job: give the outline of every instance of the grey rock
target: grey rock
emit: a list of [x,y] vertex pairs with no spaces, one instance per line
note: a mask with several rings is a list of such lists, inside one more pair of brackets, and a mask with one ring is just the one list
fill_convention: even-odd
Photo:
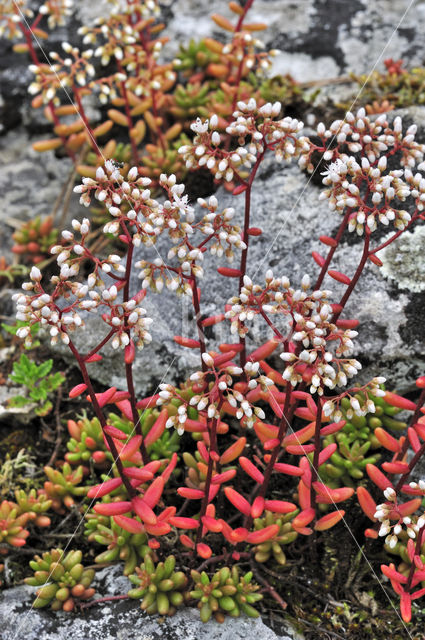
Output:
[[425,262],[423,259],[423,250],[425,243],[425,228],[416,226],[412,232],[408,231],[403,234],[395,241],[383,250],[380,255],[383,265],[381,272],[385,277],[394,281],[397,287],[401,290],[405,289],[413,293],[418,293],[425,290]]
[[[76,614],[55,613],[47,609],[32,609],[31,604],[35,589],[27,586],[20,586],[3,592],[0,602],[0,618],[2,622],[2,640],[100,640],[251,640],[257,638],[264,640],[303,640],[301,636],[287,624],[278,635],[263,623],[261,618],[227,618],[222,625],[213,621],[204,624],[200,621],[198,609],[188,608],[180,610],[171,618],[150,617],[141,612],[137,601],[130,600],[106,602]],[[126,593],[131,586],[130,582],[122,576],[119,566],[97,572],[94,584],[98,592],[95,597],[102,597]]]
[[5,136],[0,138],[0,191],[3,201],[3,205],[0,211],[1,234],[0,239],[1,246],[10,246],[10,233],[5,238],[1,237],[7,233],[6,225],[15,229],[21,223],[40,215],[44,216],[50,214],[63,185],[69,177],[72,161],[65,157],[59,161],[51,151],[40,154],[32,149],[32,144],[37,138],[30,138],[21,130],[17,132],[10,132]]

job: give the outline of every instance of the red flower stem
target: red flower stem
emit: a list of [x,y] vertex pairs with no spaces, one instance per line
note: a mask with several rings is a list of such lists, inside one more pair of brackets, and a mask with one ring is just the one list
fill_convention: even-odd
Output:
[[[144,465],[148,464],[150,460],[144,443],[142,430],[140,422],[141,419],[136,404],[136,398],[133,375],[133,362],[129,363],[125,363],[125,367],[127,387],[130,397],[129,399],[131,407],[133,421],[136,434],[142,437],[140,449]],[[130,297],[130,291],[129,289],[134,247],[129,233],[125,224],[123,222],[121,226],[129,240],[126,262],[126,269],[124,278],[125,282],[123,290],[123,303],[128,302]],[[126,333],[131,341],[131,331],[127,324],[127,318],[125,321]]]
[[254,575],[256,580],[262,584],[265,589],[274,600],[278,603],[282,610],[286,610],[287,604],[269,582],[259,573],[258,568],[258,564],[251,557],[250,562],[251,569]]
[[78,112],[83,122],[86,129],[90,144],[98,157],[103,157],[97,144],[93,130],[88,120],[82,103],[80,94],[79,89],[76,85],[72,85],[72,89],[78,109]]
[[[239,91],[242,75],[243,67],[245,60],[243,56],[239,63],[235,81],[234,86],[234,94],[232,100],[231,111],[230,116],[228,121],[230,124],[234,119],[233,114],[236,109],[236,105],[238,100]],[[254,1],[255,0],[248,0],[243,8],[243,13],[241,14],[235,27],[235,34],[241,31],[246,16]],[[228,151],[230,147],[231,141],[231,136],[228,134],[225,145],[225,150]],[[230,59],[228,65],[228,75],[231,75],[231,70],[232,64]]]
[[280,340],[284,341],[284,338],[280,332],[275,326],[272,321],[271,321],[263,310],[261,306],[259,309],[260,313],[267,323],[271,328],[275,334]]
[[[244,224],[242,236],[242,239],[246,246],[242,251],[240,264],[239,293],[243,285],[243,280],[246,273],[249,244],[249,236],[248,232],[250,224],[251,193],[253,181],[254,181],[257,171],[265,155],[267,147],[265,145],[262,153],[259,155],[250,175],[245,192],[245,201]],[[240,353],[240,365],[243,370],[246,363],[246,343],[245,338],[240,337],[239,344],[243,347]],[[246,4],[253,4],[249,2]]]
[[414,212],[416,213],[412,215],[411,219],[407,225],[402,229],[398,231],[386,241],[371,251],[369,255],[375,254],[390,244],[409,228],[412,224],[414,222],[415,222],[418,217],[418,212]]
[[[292,385],[288,383],[282,415],[279,425],[279,429],[277,437],[279,442],[273,450],[265,471],[263,482],[260,487],[257,496],[265,498],[273,469],[276,462],[280,451],[282,442],[290,425],[289,417],[290,412]],[[249,529],[253,521],[252,515],[245,517],[244,527]]]
[[[40,65],[40,62],[35,51],[32,41],[32,37],[31,30],[26,27],[22,22],[19,22],[19,25],[22,31],[26,41],[29,51],[30,56],[34,64],[38,66]],[[31,27],[31,29],[35,27],[37,22],[37,18]],[[15,13],[19,14],[16,10]]]
[[[120,83],[121,94],[124,100],[124,106],[128,122],[129,134],[130,141],[132,152],[133,159],[133,163],[137,166],[139,163],[139,157],[138,153],[137,146],[131,134],[131,130],[133,129],[133,122],[130,110],[130,106],[128,98],[128,93],[124,81]],[[117,59],[117,64],[119,72],[123,73],[123,69],[120,61]]]
[[313,487],[313,483],[317,481],[318,475],[319,456],[321,447],[320,437],[320,433],[322,417],[322,404],[320,399],[318,399],[318,403],[315,426],[314,441],[314,451],[313,460],[311,464],[311,475],[310,498],[310,503],[312,507],[316,509],[315,491]]
[[362,256],[356,271],[339,303],[341,309],[333,314],[331,322],[334,323],[339,317],[346,304],[360,277],[363,271],[367,261],[369,254],[370,233],[366,228],[366,232]]
[[[202,535],[202,530],[203,526],[202,519],[206,512],[207,507],[209,503],[209,493],[211,484],[214,462],[213,458],[209,454],[207,473],[204,490],[204,496],[202,500],[199,518],[199,526],[197,530],[194,554],[196,554],[196,545],[200,542]],[[210,442],[209,453],[213,452],[217,452],[217,425],[218,419],[214,417],[211,422],[211,426],[209,429]],[[223,403],[223,399],[220,393],[220,399],[217,408],[217,412],[219,413]],[[207,421],[208,426],[209,421]]]
[[[415,548],[415,555],[420,556],[421,554],[422,540],[425,529],[425,524],[419,531],[417,535],[416,543]],[[414,575],[416,567],[413,561],[412,562],[409,573],[407,582],[404,591],[409,594],[411,588]]]
[[112,337],[116,332],[117,331],[113,328],[102,341],[83,358],[84,360],[85,361],[92,356],[98,352]]
[[125,474],[124,469],[113,439],[109,434],[105,433],[104,429],[107,425],[106,419],[97,399],[96,395],[83,358],[71,340],[70,340],[68,345],[76,360],[80,369],[84,382],[87,386],[87,391],[91,399],[95,413],[102,427],[103,433],[111,452],[121,478],[129,496],[131,499],[137,495],[137,491],[133,488],[129,480]]
[[106,602],[122,600],[130,599],[128,595],[116,595],[114,596],[108,596],[101,598],[85,603],[83,603],[79,605],[80,609],[85,609]]
[[332,260],[335,252],[341,239],[349,220],[351,209],[345,215],[343,219],[336,235],[334,239],[337,243],[337,245],[330,248],[324,264],[319,275],[317,280],[313,288],[313,290],[321,289],[320,288]]
[[202,318],[200,308],[200,302],[198,294],[198,290],[197,286],[196,277],[192,274],[190,281],[191,286],[192,290],[192,298],[195,314],[195,318],[197,326],[198,332],[198,337],[200,345],[201,363],[202,371],[205,373],[207,370],[207,366],[202,358],[202,354],[207,352],[206,351],[205,337],[202,324]]
[[247,0],[243,8],[243,12],[240,16],[235,28],[235,32],[239,32],[240,31],[246,16],[251,7],[252,7],[254,0]]

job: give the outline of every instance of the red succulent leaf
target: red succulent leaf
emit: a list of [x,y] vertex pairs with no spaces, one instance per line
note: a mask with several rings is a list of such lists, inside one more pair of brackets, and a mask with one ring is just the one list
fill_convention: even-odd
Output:
[[158,503],[161,497],[164,487],[164,480],[162,476],[158,476],[160,477],[155,478],[143,495],[143,501],[151,508],[155,507]]
[[293,512],[293,511],[297,510],[297,506],[293,503],[281,500],[265,500],[264,507],[267,510],[272,512],[284,514]]
[[254,501],[251,507],[251,517],[253,518],[257,518],[261,517],[265,507],[265,501],[263,497],[261,496],[257,496]]
[[279,532],[279,524],[272,524],[262,529],[249,533],[246,538],[246,542],[253,544],[260,544],[268,540],[275,538]]
[[134,510],[144,523],[151,525],[155,525],[157,522],[157,518],[149,505],[139,496],[137,496],[132,499],[131,503]]
[[201,542],[196,545],[196,550],[198,555],[204,559],[209,559],[212,555],[212,549],[206,544]]
[[409,593],[404,591],[401,595],[400,606],[400,610],[403,621],[407,623],[411,621],[411,597]]
[[80,395],[87,389],[87,385],[84,383],[82,383],[75,386],[70,390],[69,395],[70,398],[74,398],[79,396]]
[[195,547],[195,545],[192,539],[190,538],[185,534],[181,534],[179,538],[181,543],[186,547],[192,549],[196,548]]
[[88,494],[87,492],[87,497],[91,499],[94,498],[102,497],[110,493],[120,486],[122,485],[122,480],[119,476],[118,478],[113,478],[106,481],[89,489]]
[[112,518],[118,526],[127,531],[133,534],[145,533],[145,529],[142,523],[135,519],[122,515],[116,515]]
[[204,526],[208,531],[217,532],[221,532],[223,528],[223,524],[219,521],[208,515],[206,515],[202,517],[202,522]]
[[315,509],[310,507],[302,511],[292,520],[292,524],[293,528],[297,531],[306,527],[315,517]]
[[182,497],[189,499],[202,499],[204,496],[204,491],[198,489],[194,489],[186,487],[181,487],[177,489],[177,493]]
[[168,418],[168,412],[166,408],[163,408],[154,423],[145,437],[144,440],[145,447],[148,447],[158,440],[161,437],[165,430],[165,425]]
[[384,575],[390,579],[401,584],[406,584],[408,579],[404,575],[397,571],[396,571],[395,567],[393,563],[389,565],[381,565],[381,570]]
[[128,501],[118,501],[120,502],[106,503],[99,503],[95,504],[93,508],[95,512],[101,515],[111,516],[124,514],[132,510],[132,503]]
[[193,518],[177,516],[173,516],[168,519],[169,524],[178,528],[185,529],[197,529],[200,525],[199,521]]
[[235,507],[237,509],[246,516],[250,516],[251,510],[251,506],[247,500],[239,493],[231,487],[225,487],[224,491],[227,498]]
[[239,459],[239,463],[243,470],[256,482],[260,484],[264,483],[264,476],[261,472],[248,458],[241,456]]

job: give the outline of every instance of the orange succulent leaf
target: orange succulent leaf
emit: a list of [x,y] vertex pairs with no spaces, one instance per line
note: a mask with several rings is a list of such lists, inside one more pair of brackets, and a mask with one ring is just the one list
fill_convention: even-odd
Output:
[[393,406],[402,409],[414,411],[416,410],[416,404],[413,402],[399,395],[386,390],[384,398],[383,396],[384,401]]
[[247,361],[258,362],[270,356],[275,350],[280,343],[277,339],[273,338],[268,341],[252,352],[247,356]]
[[354,488],[345,487],[333,489],[320,482],[313,482],[313,486],[317,494],[317,503],[323,503],[328,504],[340,502],[349,499],[354,493]]
[[335,525],[343,518],[345,514],[345,510],[338,510],[327,514],[321,517],[315,524],[314,529],[318,531],[323,531],[329,529]]
[[374,430],[375,437],[376,436],[382,446],[391,451],[395,453],[400,450],[400,444],[398,440],[388,433],[385,429],[379,427]]
[[392,482],[374,465],[370,463],[366,465],[366,471],[370,479],[383,491],[389,487],[394,488]]
[[220,458],[220,464],[227,464],[231,462],[237,458],[241,454],[244,449],[246,445],[246,437],[241,437],[226,449],[223,453]]
[[279,430],[277,426],[268,424],[257,420],[254,424],[254,429],[258,437],[262,443],[266,442],[267,440],[276,438]]
[[376,511],[376,504],[371,495],[364,487],[360,486],[357,489],[357,496],[360,506],[367,517],[374,522],[376,521],[374,514]]
[[212,555],[212,550],[207,544],[203,543],[198,543],[196,546],[196,550],[198,555],[204,559],[209,559]]
[[306,527],[314,518],[316,514],[315,515],[315,509],[311,508],[305,509],[298,514],[292,521],[292,527],[297,531]]
[[283,441],[283,446],[286,447],[289,445],[293,445],[298,446],[303,444],[313,437],[315,429],[315,422],[311,422],[305,427],[297,431],[286,436]]

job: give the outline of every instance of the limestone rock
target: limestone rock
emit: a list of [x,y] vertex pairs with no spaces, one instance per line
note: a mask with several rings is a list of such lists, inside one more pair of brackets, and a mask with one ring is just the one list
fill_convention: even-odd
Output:
[[[261,618],[255,619],[245,617],[235,618],[227,618],[222,625],[213,621],[204,624],[200,621],[198,609],[188,608],[180,609],[174,617],[147,616],[141,611],[137,601],[131,600],[106,602],[79,613],[56,613],[48,609],[31,609],[31,603],[35,589],[27,586],[22,586],[5,590],[0,601],[0,618],[2,622],[1,640],[82,640],[251,640],[257,638],[264,640],[302,640],[301,636],[288,625],[278,635],[263,623]],[[94,585],[98,591],[96,598],[126,593],[131,586],[130,582],[122,576],[120,566],[103,569],[96,574]]]

